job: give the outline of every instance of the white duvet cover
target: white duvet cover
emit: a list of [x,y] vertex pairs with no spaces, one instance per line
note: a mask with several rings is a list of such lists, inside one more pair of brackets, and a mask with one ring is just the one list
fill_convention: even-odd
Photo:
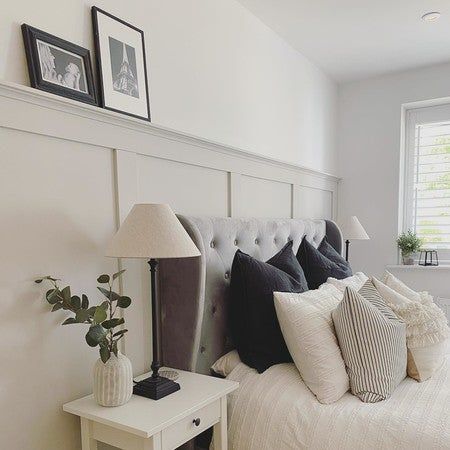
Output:
[[273,366],[261,374],[242,363],[238,364],[227,378],[241,383],[239,389],[230,395],[228,403],[229,433],[229,449],[242,450],[264,450],[303,449],[322,450],[395,449],[420,450],[450,449],[450,361],[448,353],[444,365],[431,379],[421,383],[407,377],[399,386],[389,400],[372,404],[364,403],[347,392],[337,403],[329,405],[320,404],[303,382],[294,364],[282,364]]

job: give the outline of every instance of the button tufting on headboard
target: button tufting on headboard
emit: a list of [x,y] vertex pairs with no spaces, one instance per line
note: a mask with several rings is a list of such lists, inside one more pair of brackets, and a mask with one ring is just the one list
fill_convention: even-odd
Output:
[[303,235],[317,247],[325,235],[331,244],[341,253],[342,247],[342,236],[334,222],[320,220],[272,219],[246,219],[178,216],[203,256],[196,258],[174,259],[160,260],[160,281],[159,285],[163,314],[162,332],[163,336],[163,364],[174,367],[208,374],[210,367],[216,359],[233,347],[229,337],[227,318],[231,265],[237,248],[260,260],[267,260],[283,247],[289,240],[293,240],[293,249],[296,253]]

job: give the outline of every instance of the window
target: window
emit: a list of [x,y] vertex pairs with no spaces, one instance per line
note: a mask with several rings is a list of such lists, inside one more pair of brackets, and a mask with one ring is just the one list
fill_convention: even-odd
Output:
[[403,230],[412,229],[424,240],[424,248],[437,249],[440,259],[450,260],[450,105],[407,110],[405,137],[406,147],[405,158]]

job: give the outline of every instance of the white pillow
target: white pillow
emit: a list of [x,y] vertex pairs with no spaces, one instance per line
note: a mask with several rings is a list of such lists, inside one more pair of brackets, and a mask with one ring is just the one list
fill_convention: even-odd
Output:
[[396,277],[391,273],[386,271],[381,281],[386,285],[398,293],[411,300],[419,302],[421,301],[421,295],[417,292],[413,290]]
[[408,352],[408,358],[407,371],[409,376],[420,382],[429,379],[442,365],[445,359],[446,341],[450,333],[445,315],[441,309],[431,301],[424,302],[424,297],[409,288],[391,274],[389,278],[391,285],[398,287],[401,291],[409,295],[408,298],[376,279],[372,279],[374,285],[387,304],[406,325],[406,336]]
[[241,361],[237,350],[232,350],[218,359],[211,367],[211,370],[217,374],[222,376],[227,377]]
[[323,285],[320,289],[307,291],[303,293],[274,293],[275,307],[282,332],[292,358],[304,382],[321,403],[329,404],[335,402],[349,390],[349,380],[334,330],[331,313],[342,299],[342,293],[332,285]]
[[368,278],[365,274],[361,272],[357,272],[352,276],[339,280],[335,278],[329,277],[325,284],[331,284],[337,288],[343,295],[345,291],[346,287],[350,287],[357,291],[361,288],[368,279]]

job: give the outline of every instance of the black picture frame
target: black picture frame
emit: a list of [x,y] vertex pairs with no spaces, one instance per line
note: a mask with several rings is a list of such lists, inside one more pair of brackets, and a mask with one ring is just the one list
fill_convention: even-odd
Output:
[[[144,33],[142,30],[127,22],[95,6],[92,6],[91,11],[94,35],[95,56],[97,67],[99,94],[99,104],[102,108],[137,118],[151,122],[151,117],[149,97],[149,92],[148,77]],[[99,26],[98,15],[102,14],[124,26],[140,34],[141,39],[142,51],[145,93],[146,111],[146,115],[140,115],[114,107],[108,105],[106,101],[105,85],[104,78],[106,76],[104,67],[102,61],[101,53],[100,35],[101,31]]]
[[[43,31],[26,24],[21,25],[27,62],[31,87],[89,104],[94,105],[98,105],[97,95],[94,80],[89,50]],[[58,73],[54,70],[54,77],[60,79],[60,82],[46,80],[42,72],[41,59],[40,53],[38,47],[38,41],[44,44],[48,44],[46,48],[56,47],[53,52],[57,52],[70,58],[77,60],[83,60],[81,65],[84,70],[80,75],[85,92],[74,88],[68,87],[69,81],[66,82],[66,75],[71,76],[70,72]],[[75,84],[74,78],[67,78]],[[57,58],[50,53],[54,61]]]

